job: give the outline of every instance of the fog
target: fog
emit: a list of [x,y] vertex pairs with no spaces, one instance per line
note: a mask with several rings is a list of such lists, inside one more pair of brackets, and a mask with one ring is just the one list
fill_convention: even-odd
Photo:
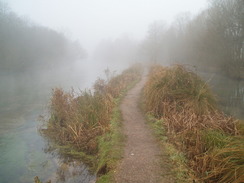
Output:
[[58,87],[81,89],[90,88],[97,77],[103,77],[103,71],[107,68],[118,73],[131,64],[145,60],[143,51],[141,44],[147,35],[149,25],[156,20],[164,20],[165,23],[171,23],[180,12],[188,12],[193,15],[196,14],[207,6],[206,1],[202,0],[197,1],[189,0],[184,2],[175,0],[170,2],[157,0],[151,1],[147,0],[143,1],[136,0],[132,1],[115,1],[109,0],[99,1],[95,0],[91,1],[85,0],[81,1],[75,0],[70,1],[58,0],[49,1],[45,0],[24,0],[20,1],[14,0],[1,0],[1,25],[0,29],[1,45],[0,53],[1,61],[1,95],[2,96],[1,106],[6,106],[9,104],[18,103],[22,105],[34,101],[47,99],[51,92],[51,88]]
[[[226,112],[244,120],[244,0],[238,0],[137,0],[20,0],[0,0],[0,113],[1,117],[0,124],[0,182],[22,182],[26,183],[33,182],[33,176],[39,175],[48,179],[58,168],[57,162],[53,162],[53,157],[48,157],[43,151],[46,142],[36,131],[38,124],[35,119],[47,108],[53,88],[59,87],[67,91],[73,88],[76,93],[91,87],[98,77],[105,78],[104,71],[108,69],[113,73],[119,73],[124,69],[134,63],[171,65],[176,64],[182,64],[194,71],[206,81],[217,96],[219,106]],[[49,164],[44,169],[43,164]]]
[[184,12],[190,12],[195,15],[196,14],[207,6],[206,0],[187,0],[183,1],[177,0],[166,1],[164,0],[125,0],[121,1],[117,0],[73,0],[69,1],[65,0],[54,0],[50,1],[46,0],[7,0],[8,3],[15,12],[21,16],[27,17],[37,23],[65,33],[67,35],[73,39],[78,39],[87,50],[93,50],[101,40],[109,38],[114,40],[124,34],[130,34],[137,39],[142,39],[146,34],[149,23],[150,24],[156,20],[164,20],[168,22],[172,22],[177,14]]
[[[39,98],[44,98],[51,93],[51,88],[58,87],[81,89],[90,88],[97,77],[103,77],[103,73],[106,68],[118,73],[131,64],[139,62],[148,63],[158,63],[166,65],[178,63],[191,65],[200,72],[220,73],[239,80],[244,77],[242,70],[244,57],[243,38],[243,0],[223,0],[188,0],[184,1],[176,0],[169,1],[155,0],[134,0],[130,1],[106,0],[101,1],[95,0],[74,0],[70,1],[60,0],[49,1],[45,0],[2,0],[0,4],[0,56],[1,94],[2,98],[1,107],[11,101],[16,104],[19,99],[26,102]],[[18,96],[25,96],[24,98]]]

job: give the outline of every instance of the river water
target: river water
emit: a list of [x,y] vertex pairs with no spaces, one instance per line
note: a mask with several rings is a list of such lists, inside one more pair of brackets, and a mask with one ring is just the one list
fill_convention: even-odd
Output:
[[199,72],[198,74],[205,80],[210,87],[217,99],[218,104],[219,106],[226,114],[231,115],[239,119],[240,119],[244,120],[244,80],[239,80],[233,79],[228,77],[223,74],[217,73],[213,73]]
[[38,131],[38,127],[40,124],[38,117],[42,110],[35,108],[34,111],[32,106],[29,110],[26,106],[27,111],[22,111],[15,115],[10,116],[2,113],[0,132],[0,183],[33,183],[36,175],[43,181],[53,180],[51,181],[54,182],[76,183],[81,182],[87,183],[94,182],[95,176],[90,173],[85,165],[81,163],[73,161],[67,162],[54,152],[50,153],[45,153],[45,149],[47,146],[47,142],[40,135]]
[[59,155],[56,151],[51,152],[47,152],[48,143],[40,134],[38,130],[42,123],[38,119],[39,115],[43,114],[47,107],[49,96],[50,98],[51,88],[57,87],[65,87],[67,90],[73,87],[77,90],[90,87],[92,83],[99,74],[89,74],[87,70],[91,69],[83,66],[78,65],[72,68],[60,70],[55,79],[50,77],[55,77],[52,70],[37,77],[31,77],[27,74],[21,79],[15,77],[17,76],[0,73],[0,157],[0,183],[34,183],[34,176],[38,176],[41,181],[45,182],[52,179],[52,183],[81,183],[79,182],[90,183],[95,181],[96,177],[88,171],[88,168],[83,164],[74,160],[67,160]]

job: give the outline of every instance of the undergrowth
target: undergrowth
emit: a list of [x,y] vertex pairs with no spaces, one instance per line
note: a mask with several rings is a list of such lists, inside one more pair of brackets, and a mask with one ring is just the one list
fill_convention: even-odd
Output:
[[184,154],[187,161],[186,165],[194,171],[188,171],[188,175],[194,182],[220,182],[239,183],[244,180],[244,164],[243,125],[232,117],[226,115],[217,108],[216,101],[214,96],[205,82],[200,79],[196,74],[180,65],[170,67],[154,66],[149,74],[149,78],[144,89],[144,94],[146,111],[159,120],[163,119],[163,130],[167,137],[167,141],[176,149]]
[[60,88],[54,89],[51,97],[49,110],[50,116],[45,122],[45,127],[40,130],[44,137],[53,142],[61,154],[78,159],[82,159],[98,177],[97,182],[107,182],[112,181],[112,173],[117,160],[121,157],[121,146],[123,138],[120,132],[120,114],[118,108],[119,102],[122,96],[124,95],[128,88],[132,87],[140,78],[142,73],[142,69],[140,65],[135,65],[116,76],[109,76],[109,72],[106,70],[107,80],[99,79],[94,84],[94,90],[87,90],[83,91],[78,95],[73,91],[69,92],[65,92]]

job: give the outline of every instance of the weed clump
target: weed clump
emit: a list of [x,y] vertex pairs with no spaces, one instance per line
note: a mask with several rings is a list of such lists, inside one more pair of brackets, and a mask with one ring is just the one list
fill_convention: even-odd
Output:
[[[244,150],[240,143],[241,141],[236,139],[239,133],[236,123],[237,122],[234,118],[227,116],[216,107],[216,99],[205,82],[193,72],[180,65],[174,65],[176,66],[166,68],[161,66],[154,66],[149,74],[149,78],[144,89],[144,94],[146,110],[157,118],[163,118],[165,128],[167,132],[168,140],[186,155],[189,160],[188,164],[195,172],[194,179],[209,182],[233,182],[232,180],[238,181],[241,176],[243,181],[243,166],[239,166],[243,161]],[[230,171],[228,167],[234,168],[236,172],[230,176],[232,174],[224,175],[224,173]],[[243,141],[243,136],[239,136]],[[233,142],[237,146],[232,146]],[[238,146],[238,152],[236,152]]]

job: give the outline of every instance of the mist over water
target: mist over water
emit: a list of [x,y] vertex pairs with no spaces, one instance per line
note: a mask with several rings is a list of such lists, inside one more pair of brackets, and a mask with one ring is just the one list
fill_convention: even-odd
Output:
[[[12,76],[5,76],[0,78],[1,84],[0,90],[1,92],[1,106],[0,111],[1,117],[0,124],[0,152],[1,156],[0,161],[0,182],[8,183],[17,182],[29,183],[33,182],[35,176],[39,176],[46,181],[51,180],[54,182],[80,182],[80,179],[87,183],[95,179],[95,177],[89,173],[87,169],[84,165],[75,163],[75,165],[67,163],[60,157],[54,154],[47,153],[43,150],[48,147],[46,140],[41,137],[38,130],[42,122],[38,121],[38,116],[44,114],[48,106],[49,99],[53,88],[57,87],[61,87],[70,92],[72,86],[78,93],[80,89],[89,88],[92,84],[97,76],[87,71],[91,68],[85,67],[87,63],[83,60],[79,60],[72,65],[65,67],[61,67],[53,69],[44,73],[39,73],[34,77],[29,73],[25,73],[24,77],[20,78]],[[18,86],[21,82],[21,88]],[[67,167],[64,169],[61,167]]]
[[104,70],[116,71],[116,75],[129,64],[122,64],[116,67],[116,63],[106,63],[89,57],[77,60],[71,63],[51,68],[44,71],[27,72],[16,76],[8,73],[1,73],[0,83],[1,103],[0,112],[1,116],[0,135],[0,152],[1,156],[0,161],[0,182],[9,183],[15,182],[32,183],[35,176],[39,176],[43,181],[51,179],[54,182],[80,182],[80,180],[88,183],[95,180],[95,176],[91,174],[85,166],[76,162],[65,162],[65,160],[54,152],[48,152],[47,154],[45,150],[48,146],[47,141],[41,137],[38,131],[41,123],[38,119],[39,115],[43,115],[47,109],[52,91],[52,89],[57,87],[62,88],[66,91],[70,91],[73,89],[78,94],[83,90],[88,89],[92,89],[92,85],[98,77],[105,78]]
[[[172,4],[156,0],[143,2],[139,1],[125,1],[121,2],[109,0],[102,2],[89,1],[79,2],[55,1],[47,2],[55,6],[47,7],[46,2],[42,1],[22,0],[24,1],[9,0],[10,4],[0,0],[0,137],[0,182],[7,183],[18,182],[29,183],[33,182],[34,177],[38,175],[43,181],[51,179],[55,182],[77,182],[81,180],[88,183],[95,180],[95,176],[89,173],[86,166],[75,161],[68,162],[55,152],[49,153],[45,151],[49,143],[38,133],[38,127],[42,124],[38,120],[39,115],[45,114],[53,88],[62,88],[66,91],[74,90],[77,94],[82,90],[92,89],[93,84],[99,77],[106,79],[105,70],[109,69],[110,73],[119,74],[122,70],[135,63],[171,65],[176,63],[188,66],[206,80],[217,97],[219,106],[228,114],[244,119],[244,73],[243,69],[244,49],[243,15],[240,10],[244,6],[241,0],[234,1],[230,0],[219,1],[215,0],[209,1],[208,7],[205,0],[194,1],[190,0],[184,1],[173,0]],[[50,14],[44,15],[41,11],[45,6]],[[68,27],[68,31],[58,31],[64,27]],[[191,13],[181,13],[181,8]],[[34,9],[38,4],[40,12]],[[13,12],[10,5],[15,9],[18,13]],[[233,6],[226,6],[231,2]],[[225,8],[218,9],[219,5]],[[69,4],[72,8],[69,12]]]

